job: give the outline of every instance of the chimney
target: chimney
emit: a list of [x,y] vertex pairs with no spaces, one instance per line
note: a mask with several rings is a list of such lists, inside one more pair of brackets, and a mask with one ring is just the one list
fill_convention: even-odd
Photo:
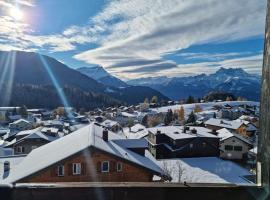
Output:
[[108,130],[105,129],[103,130],[102,139],[107,142],[108,140]]
[[9,172],[10,168],[10,162],[9,161],[5,161],[4,164],[4,173],[7,172]]
[[216,129],[213,129],[212,132],[212,134],[217,135],[217,133]]
[[197,134],[197,131],[194,127],[191,131],[192,134]]
[[159,130],[157,130],[157,134],[161,134],[161,131]]

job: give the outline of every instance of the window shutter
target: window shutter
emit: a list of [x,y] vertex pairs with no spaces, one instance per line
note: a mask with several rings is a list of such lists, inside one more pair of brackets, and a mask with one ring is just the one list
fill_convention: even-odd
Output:
[[73,170],[73,166],[70,162],[70,164],[68,164],[68,175],[72,175],[73,173],[72,174]]
[[101,162],[97,162],[97,172],[101,172]]
[[86,163],[82,162],[84,163],[81,163],[81,174],[84,175],[86,174]]

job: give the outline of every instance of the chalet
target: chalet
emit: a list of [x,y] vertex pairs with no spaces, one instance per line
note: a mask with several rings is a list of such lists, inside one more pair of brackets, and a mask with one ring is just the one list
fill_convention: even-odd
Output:
[[148,128],[149,133],[147,138],[149,146],[149,150],[156,159],[180,158],[185,157],[202,157],[219,156],[219,138],[211,133],[210,134],[211,130],[201,127],[165,126],[162,127]]
[[249,140],[238,134],[233,133],[228,130],[229,129],[224,128],[217,131],[218,135],[216,136],[220,137],[220,157],[226,159],[234,159],[239,160],[246,159],[247,157],[248,152],[253,146],[251,142]]
[[32,123],[27,120],[23,119],[18,119],[20,120],[17,120],[9,124],[9,128],[15,130],[21,131],[24,130],[31,129],[33,125],[32,124]]
[[162,169],[150,159],[141,155],[114,142],[113,140],[121,139],[118,135],[109,131],[105,131],[103,128],[92,123],[68,135],[48,144],[34,150],[17,165],[9,171],[9,175],[1,182],[11,184],[11,183],[44,182],[128,182],[145,182],[152,181],[153,175],[164,176],[164,173]]
[[124,128],[123,131],[125,136],[130,139],[138,139],[146,137],[148,135],[148,131],[146,127],[138,123],[133,126],[129,128]]
[[35,129],[26,131],[19,132],[15,137],[16,137],[16,139],[8,145],[5,147],[10,147],[12,148],[15,155],[22,154],[29,154],[32,150],[37,148],[43,145],[55,140],[59,138],[57,135],[57,137],[53,137],[42,133],[40,128]]
[[206,128],[211,129],[213,133],[217,134],[216,133],[216,131],[221,129],[224,128],[228,129],[229,131],[233,132],[246,136],[247,134],[246,130],[247,126],[242,122],[236,121],[232,121],[221,119],[212,118],[208,120],[205,123]]
[[116,133],[123,130],[122,129],[122,128],[120,124],[116,121],[110,120],[108,119],[104,121],[101,123],[101,125],[111,131]]
[[231,120],[234,120],[240,117],[241,115],[242,117],[242,112],[238,109],[222,109],[218,112],[217,116],[220,118]]

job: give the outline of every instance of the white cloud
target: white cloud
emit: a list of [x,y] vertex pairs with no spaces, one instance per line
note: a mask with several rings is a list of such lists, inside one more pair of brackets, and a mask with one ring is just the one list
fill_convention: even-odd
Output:
[[[118,72],[119,74],[124,71],[123,63],[132,63],[137,60],[144,60],[146,63],[153,60],[160,60],[160,62],[165,62],[162,57],[165,54],[179,50],[184,49],[196,44],[217,43],[240,40],[256,36],[262,36],[264,31],[265,12],[266,8],[265,1],[257,0],[228,0],[224,1],[216,0],[206,0],[202,1],[192,0],[158,0],[150,0],[146,1],[142,0],[120,0],[110,2],[101,13],[96,16],[92,21],[96,26],[102,27],[109,34],[104,36],[100,40],[100,47],[95,49],[78,54],[75,58],[90,63],[94,63],[102,65],[110,71]],[[131,66],[127,64],[125,67],[130,70],[131,67],[138,68],[138,75],[142,75],[139,71],[144,64],[142,62],[136,66]],[[124,54],[129,58],[120,58]],[[127,74],[122,74],[122,76],[130,76]],[[167,70],[164,67],[163,73]],[[117,68],[118,64],[122,66]],[[119,58],[115,60],[113,57]]]

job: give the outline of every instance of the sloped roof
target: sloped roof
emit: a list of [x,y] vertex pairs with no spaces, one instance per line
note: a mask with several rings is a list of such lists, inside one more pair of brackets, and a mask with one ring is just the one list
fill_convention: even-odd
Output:
[[223,128],[217,131],[218,135],[219,138],[220,136],[221,140],[222,141],[223,141],[229,138],[233,137],[237,138],[242,141],[250,145],[252,145],[252,144],[249,140],[238,134],[233,133],[228,130],[229,129]]
[[232,121],[221,119],[212,118],[208,120],[204,123],[207,125],[217,126],[220,127],[227,128],[235,130],[239,128],[240,126],[244,124],[243,122],[239,121]]
[[162,169],[149,159],[124,148],[118,145],[111,140],[116,139],[120,139],[119,135],[109,132],[108,137],[108,143],[102,139],[102,134],[103,128],[96,125],[93,123],[66,136],[31,151],[25,159],[11,171],[9,176],[4,180],[4,183],[13,183],[17,181],[41,170],[52,165],[57,162],[77,153],[91,146],[116,156],[134,163],[150,170],[157,174],[163,174]]
[[130,128],[131,132],[137,133],[135,132],[141,131],[147,128],[141,124],[138,123],[136,124]]
[[[189,126],[190,130],[185,133],[183,133],[184,126],[162,126],[160,127],[148,128],[148,131],[154,134],[157,134],[157,131],[161,131],[162,134],[165,134],[171,138],[175,140],[180,139],[190,138],[201,137],[205,137],[218,138],[216,135],[212,134],[211,135],[211,130],[203,127],[193,127]],[[191,130],[196,128],[197,132],[196,134],[192,134]]]

